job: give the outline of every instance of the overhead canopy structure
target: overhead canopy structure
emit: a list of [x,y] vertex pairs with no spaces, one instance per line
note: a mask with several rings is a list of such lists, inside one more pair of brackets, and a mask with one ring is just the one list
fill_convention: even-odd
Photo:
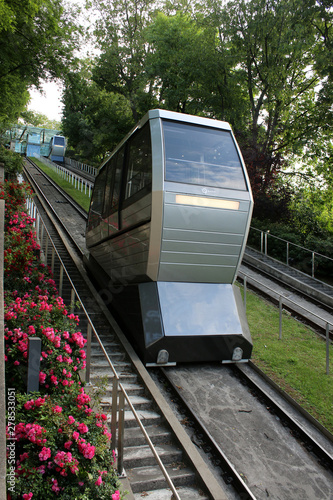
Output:
[[42,128],[43,127],[36,127],[28,125],[16,124],[9,129],[2,135],[2,139],[6,145],[10,146],[10,149],[16,152],[23,154],[26,152],[28,143],[33,143],[34,145],[38,144],[40,147],[40,154],[44,155],[43,152],[43,144],[48,147],[50,143],[51,138],[55,135],[60,135],[61,131],[59,130]]

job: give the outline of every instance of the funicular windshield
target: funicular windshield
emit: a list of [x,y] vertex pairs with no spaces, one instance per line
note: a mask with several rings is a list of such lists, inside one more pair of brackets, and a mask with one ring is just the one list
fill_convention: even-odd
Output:
[[233,139],[230,131],[178,122],[163,120],[163,125],[165,152],[165,179],[169,181],[246,191],[247,187],[241,162]]
[[63,146],[65,145],[65,138],[60,136],[55,136],[54,139],[54,145]]

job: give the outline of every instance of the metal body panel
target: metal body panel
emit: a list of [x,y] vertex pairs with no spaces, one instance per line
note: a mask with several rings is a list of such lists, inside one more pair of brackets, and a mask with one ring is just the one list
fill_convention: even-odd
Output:
[[125,281],[134,282],[138,279],[143,279],[146,274],[148,255],[150,224],[148,223],[128,233],[124,233],[116,237],[107,240],[102,243],[91,248],[90,252],[93,257],[105,271],[111,279],[116,283]]
[[157,282],[157,285],[164,331],[165,336],[188,336],[217,335],[242,335],[242,328],[237,309],[232,286],[227,284],[187,283]]
[[[158,275],[162,236],[163,212],[164,182],[164,152],[162,131],[160,118],[158,117],[150,119],[150,125],[152,145],[152,197],[151,220],[151,235],[149,245],[149,253],[147,267],[147,275],[151,280],[156,281]],[[151,111],[149,115],[151,116]]]
[[[149,282],[125,286],[122,292],[113,296],[112,302],[127,328],[128,334],[142,360],[147,366],[156,364],[157,357],[161,351],[169,353],[169,364],[186,361],[197,362],[231,360],[235,349],[242,349],[244,360],[250,358],[252,349],[252,342],[246,319],[239,288],[232,285],[226,285],[186,283],[173,283]],[[227,300],[230,304],[231,312],[228,311],[228,304],[221,304],[221,300]],[[207,320],[207,307],[211,316]],[[224,314],[229,321],[224,322]],[[193,316],[193,321],[189,318],[183,316]],[[196,317],[194,310],[198,306]],[[199,322],[197,327],[195,319]]]
[[[252,343],[239,291],[233,284],[244,252],[253,208],[253,201],[248,176],[238,147],[232,136],[230,125],[224,122],[161,110],[151,110],[123,140],[112,153],[119,158],[122,154],[124,171],[118,202],[107,212],[97,193],[95,205],[92,203],[86,236],[87,245],[97,270],[99,266],[111,280],[107,287],[117,288],[117,293],[111,293],[113,306],[120,315],[144,363],[153,364],[167,355],[170,363],[185,361],[229,361],[235,358],[235,351],[240,352],[243,359],[249,359],[252,349]],[[140,161],[148,156],[146,139],[144,151],[139,138],[148,134],[146,125],[149,120],[151,148],[151,182],[129,195],[125,178],[127,146],[136,142]],[[107,159],[101,167],[99,189],[105,185],[106,171],[110,172],[111,159]],[[200,126],[215,129],[212,133],[205,133],[199,138]],[[180,182],[182,165],[186,171],[185,181]],[[239,173],[227,177],[234,165]],[[167,149],[178,144],[180,149],[175,148],[167,155]],[[188,125],[196,126],[194,136]],[[209,149],[216,139],[216,150]],[[136,179],[134,173],[130,178],[130,183]],[[230,162],[226,155],[232,150]],[[150,165],[145,159],[140,165]],[[168,142],[164,134],[168,128]],[[203,179],[203,183],[196,183],[196,179]],[[173,121],[177,122],[178,126],[169,125]],[[223,175],[216,171],[221,167]],[[196,174],[202,168],[202,175]],[[202,147],[202,155],[197,153]],[[195,153],[191,159],[192,149]],[[168,161],[170,169],[167,173]],[[223,133],[216,132],[219,128]]]
[[121,212],[121,226],[122,230],[125,230],[140,223],[151,219],[151,194],[149,194],[128,207],[123,209]]
[[160,264],[158,276],[158,281],[182,281],[228,283],[233,283],[235,279],[243,246],[244,233],[247,229],[248,217],[250,206],[249,202],[242,201],[239,205],[239,210],[234,210],[177,204],[175,200],[175,193],[165,193],[164,213]]

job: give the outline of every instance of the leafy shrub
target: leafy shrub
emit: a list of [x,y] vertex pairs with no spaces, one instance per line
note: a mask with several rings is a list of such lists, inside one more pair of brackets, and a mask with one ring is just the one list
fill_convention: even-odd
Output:
[[[5,325],[6,386],[15,390],[16,400],[15,427],[7,425],[7,437],[15,443],[15,486],[9,488],[9,498],[14,500],[20,498],[45,500],[54,498],[87,500],[92,498],[120,500],[117,477],[113,468],[114,454],[110,447],[111,436],[107,427],[107,417],[92,410],[91,396],[87,394],[80,380],[79,371],[85,367],[85,355],[84,346],[86,342],[78,328],[78,317],[68,312],[62,299],[59,295],[49,270],[36,259],[35,252],[38,248],[35,239],[32,219],[25,213],[23,193],[29,192],[25,186],[10,182],[0,187],[0,194],[11,206],[6,205],[5,220],[5,240],[4,277],[6,285],[4,313]],[[40,392],[26,395],[26,383],[28,337],[38,336],[41,340],[40,376]]]
[[106,415],[94,413],[89,406],[90,396],[76,383],[71,389],[61,390],[50,395],[32,394],[17,394],[16,419],[19,423],[15,427],[15,434],[16,444],[15,452],[17,461],[16,466],[17,476],[13,498],[21,498],[32,493],[34,498],[49,499],[59,497],[63,499],[79,498],[118,499],[120,494],[115,493],[117,478],[110,462],[109,442],[111,437],[106,425]]
[[7,179],[12,178],[16,178],[16,176],[22,172],[23,166],[23,160],[20,154],[16,153],[5,148],[0,145],[0,163],[4,164],[5,171],[5,175]]

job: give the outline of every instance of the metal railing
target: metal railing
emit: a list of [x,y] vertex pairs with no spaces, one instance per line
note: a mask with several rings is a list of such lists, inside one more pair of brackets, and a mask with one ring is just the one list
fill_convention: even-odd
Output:
[[42,219],[34,202],[32,199],[27,199],[27,207],[29,214],[35,221],[35,226],[37,239],[47,263],[50,245],[51,247],[51,269],[54,274],[55,268],[55,259],[57,258],[60,264],[59,281],[59,295],[61,296],[63,289],[64,277],[66,277],[71,288],[71,312],[74,312],[74,305],[76,301],[79,303],[80,309],[84,313],[87,323],[86,365],[85,374],[85,382],[90,385],[91,357],[91,345],[93,334],[96,339],[106,359],[112,374],[112,393],[111,416],[111,448],[117,451],[117,457],[116,468],[120,477],[124,476],[123,462],[124,460],[124,425],[125,403],[126,401],[133,414],[135,419],[144,435],[145,439],[151,450],[172,493],[171,494],[170,500],[181,500],[172,481],[144,427],[138,414],[133,406],[127,393],[123,386],[120,382],[120,378],[110,358],[107,353],[99,336],[74,284],[71,279],[67,270]]
[[[282,238],[272,235],[269,230],[264,231],[251,226],[250,232],[257,232],[260,234],[258,244],[253,248],[260,249],[260,252],[267,256],[271,256],[283,262],[277,255],[281,253],[281,249],[274,248],[273,244],[268,242],[270,240],[276,242],[282,243],[283,247],[285,247],[285,261],[286,265],[299,269],[293,262],[301,259],[299,259],[300,254],[309,259],[311,270],[309,273],[305,268],[304,272],[315,278],[316,266],[320,261],[325,261],[333,265],[333,258],[324,255],[306,248],[300,245],[291,242]],[[294,257],[291,254],[295,250]],[[251,248],[251,241],[249,245]]]
[[65,164],[73,167],[83,171],[93,176],[96,176],[98,171],[98,168],[90,166],[90,165],[82,163],[74,159],[73,159],[66,157],[65,158]]
[[92,193],[93,185],[94,187],[94,182],[88,180],[81,177],[76,173],[72,171],[61,165],[59,165],[51,161],[47,158],[41,156],[38,159],[53,170],[63,179],[70,183],[76,189],[80,191],[86,195],[90,198]]
[[[252,277],[250,279],[252,283],[254,283],[263,287],[272,292],[278,296],[279,306],[279,339],[282,340],[282,319],[283,305],[287,306],[288,303],[307,313],[309,313],[308,309],[307,309],[300,304],[278,293],[272,288],[261,282]],[[326,326],[326,374],[329,375],[330,353],[330,327],[333,327],[333,320],[329,321],[321,316],[311,311],[310,314],[318,320],[322,322],[322,324]],[[242,272],[238,274],[243,276],[244,298],[243,296],[245,310],[246,308],[246,300],[248,277],[246,274]]]

